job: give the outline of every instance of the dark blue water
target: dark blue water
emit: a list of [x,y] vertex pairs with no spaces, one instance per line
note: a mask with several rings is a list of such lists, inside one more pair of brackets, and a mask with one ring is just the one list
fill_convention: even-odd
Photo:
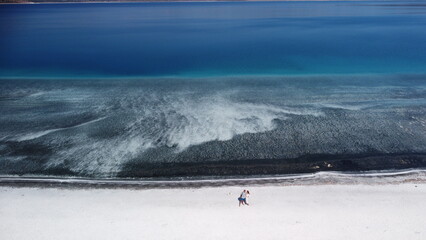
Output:
[[426,5],[420,2],[289,2],[157,3],[0,5],[0,174],[80,176],[97,178],[112,177],[177,177],[299,173],[330,170],[351,171],[426,167]]
[[291,2],[197,3],[134,3],[7,5],[0,6],[0,77],[22,77],[50,76],[57,77],[100,77],[184,76],[241,75],[323,74],[370,73],[425,73],[426,59],[426,5],[417,2]]

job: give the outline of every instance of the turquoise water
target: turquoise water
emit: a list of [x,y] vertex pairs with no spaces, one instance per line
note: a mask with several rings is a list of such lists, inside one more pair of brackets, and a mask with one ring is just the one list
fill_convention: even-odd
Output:
[[426,73],[426,7],[418,2],[243,2],[177,3],[127,3],[4,5],[0,6],[0,77],[63,77],[67,78],[90,77],[151,77],[155,76],[192,77],[250,75],[281,75],[399,73]]

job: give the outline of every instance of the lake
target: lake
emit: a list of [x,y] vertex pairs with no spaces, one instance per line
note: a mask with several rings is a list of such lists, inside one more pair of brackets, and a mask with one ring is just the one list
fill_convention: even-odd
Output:
[[99,3],[0,5],[0,171],[1,175],[75,176],[97,178],[203,177],[283,174],[322,171],[354,171],[423,168],[426,163],[426,5],[421,2],[253,2]]

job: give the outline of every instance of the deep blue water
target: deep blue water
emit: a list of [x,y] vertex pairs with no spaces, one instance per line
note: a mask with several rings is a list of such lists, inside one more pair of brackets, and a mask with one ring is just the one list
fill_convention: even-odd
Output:
[[335,170],[353,171],[426,167],[426,5],[421,2],[279,2],[60,4],[0,5],[0,174],[81,176],[98,178],[111,177],[151,177],[274,174]]
[[426,59],[426,6],[418,2],[245,2],[203,3],[128,3],[4,5],[0,6],[0,76],[25,77],[45,76],[62,77],[100,77],[183,76],[252,75],[378,73],[425,73]]

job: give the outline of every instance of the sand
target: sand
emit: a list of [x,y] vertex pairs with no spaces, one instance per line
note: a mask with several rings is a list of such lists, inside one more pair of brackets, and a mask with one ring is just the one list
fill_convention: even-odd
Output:
[[237,198],[243,187],[208,187],[203,188],[134,190],[126,189],[88,189],[22,188],[0,187],[0,239],[44,239],[217,239],[304,239],[391,239],[406,240],[415,239],[426,240],[426,184],[407,183],[395,185],[319,185],[297,186],[268,186],[244,187],[250,190],[251,195],[248,199],[250,206],[238,207]]

